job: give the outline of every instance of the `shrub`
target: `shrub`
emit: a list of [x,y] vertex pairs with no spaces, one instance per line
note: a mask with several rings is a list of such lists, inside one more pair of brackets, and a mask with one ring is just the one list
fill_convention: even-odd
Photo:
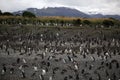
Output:
[[6,16],[13,16],[13,14],[9,12],[5,12],[1,15]]
[[107,27],[112,26],[114,26],[114,22],[110,20],[104,20],[102,24]]
[[83,24],[88,25],[92,24],[91,23],[89,20],[85,20],[84,19]]
[[79,19],[75,19],[77,20],[73,20],[73,25],[78,26],[81,24],[81,20]]
[[24,11],[22,15],[23,17],[27,17],[34,18],[36,17],[35,14],[32,13],[27,11]]

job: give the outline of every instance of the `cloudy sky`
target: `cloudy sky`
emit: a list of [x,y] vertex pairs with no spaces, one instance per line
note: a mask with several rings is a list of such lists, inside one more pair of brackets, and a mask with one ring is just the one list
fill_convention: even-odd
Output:
[[41,8],[46,7],[44,8],[49,7],[67,7],[74,8],[87,13],[95,13],[110,14],[119,14],[120,16],[120,0],[0,0],[0,10],[4,11],[3,12],[7,11],[11,12],[15,11],[22,10],[29,8]]

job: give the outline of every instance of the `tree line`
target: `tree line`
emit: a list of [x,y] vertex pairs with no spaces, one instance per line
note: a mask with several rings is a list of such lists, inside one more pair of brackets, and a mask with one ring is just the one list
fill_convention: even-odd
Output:
[[[27,11],[24,11],[22,14],[23,17],[35,18],[36,17],[35,14],[32,13]],[[21,16],[18,14],[14,15],[13,13],[7,12],[2,13],[1,9],[0,12],[0,16]]]
[[101,19],[103,20],[97,19],[99,20],[95,19],[96,20],[92,19],[94,20],[90,19],[77,18],[69,19],[71,18],[66,19],[65,17],[57,18],[53,18],[45,17],[47,18],[36,17],[36,15],[30,12],[26,11],[23,12],[22,15],[17,14],[15,15],[9,12],[6,12],[2,13],[0,9],[0,24],[16,24],[31,25],[29,24],[34,25],[53,26],[85,26],[100,27],[107,27],[116,26],[120,26],[120,21],[112,18],[106,19]]

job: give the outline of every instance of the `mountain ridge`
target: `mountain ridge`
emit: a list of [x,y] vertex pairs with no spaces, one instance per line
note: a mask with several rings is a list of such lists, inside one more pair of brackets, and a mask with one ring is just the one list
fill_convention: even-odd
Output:
[[37,16],[59,16],[74,17],[89,18],[112,18],[119,19],[120,21],[120,15],[111,15],[107,14],[109,15],[97,14],[87,14],[83,12],[76,9],[65,7],[49,7],[47,8],[38,9],[36,8],[28,8],[25,10],[14,12],[12,13],[16,15],[16,14],[20,14],[21,15],[24,11],[28,11],[33,13]]

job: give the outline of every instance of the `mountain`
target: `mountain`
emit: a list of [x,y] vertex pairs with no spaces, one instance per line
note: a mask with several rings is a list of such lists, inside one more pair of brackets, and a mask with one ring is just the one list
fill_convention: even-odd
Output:
[[110,15],[96,14],[87,14],[78,10],[65,7],[49,7],[47,8],[38,9],[36,8],[29,8],[25,10],[15,12],[12,14],[20,14],[21,15],[24,11],[28,11],[33,13],[37,16],[59,16],[74,17],[89,18],[112,18],[119,19],[120,21],[120,15]]
[[120,20],[120,15],[105,15],[106,18],[114,18]]
[[100,14],[90,14],[90,17],[93,18],[104,18],[104,15]]
[[29,8],[26,10],[14,12],[14,14],[22,14],[23,11],[28,11],[33,13],[37,16],[61,16],[74,17],[79,17],[86,18],[91,17],[89,15],[79,11],[75,9],[68,8],[64,7],[50,7],[46,8],[39,9],[35,8]]
[[96,14],[91,14],[90,17],[93,18],[112,18],[120,20],[120,15],[108,15]]

